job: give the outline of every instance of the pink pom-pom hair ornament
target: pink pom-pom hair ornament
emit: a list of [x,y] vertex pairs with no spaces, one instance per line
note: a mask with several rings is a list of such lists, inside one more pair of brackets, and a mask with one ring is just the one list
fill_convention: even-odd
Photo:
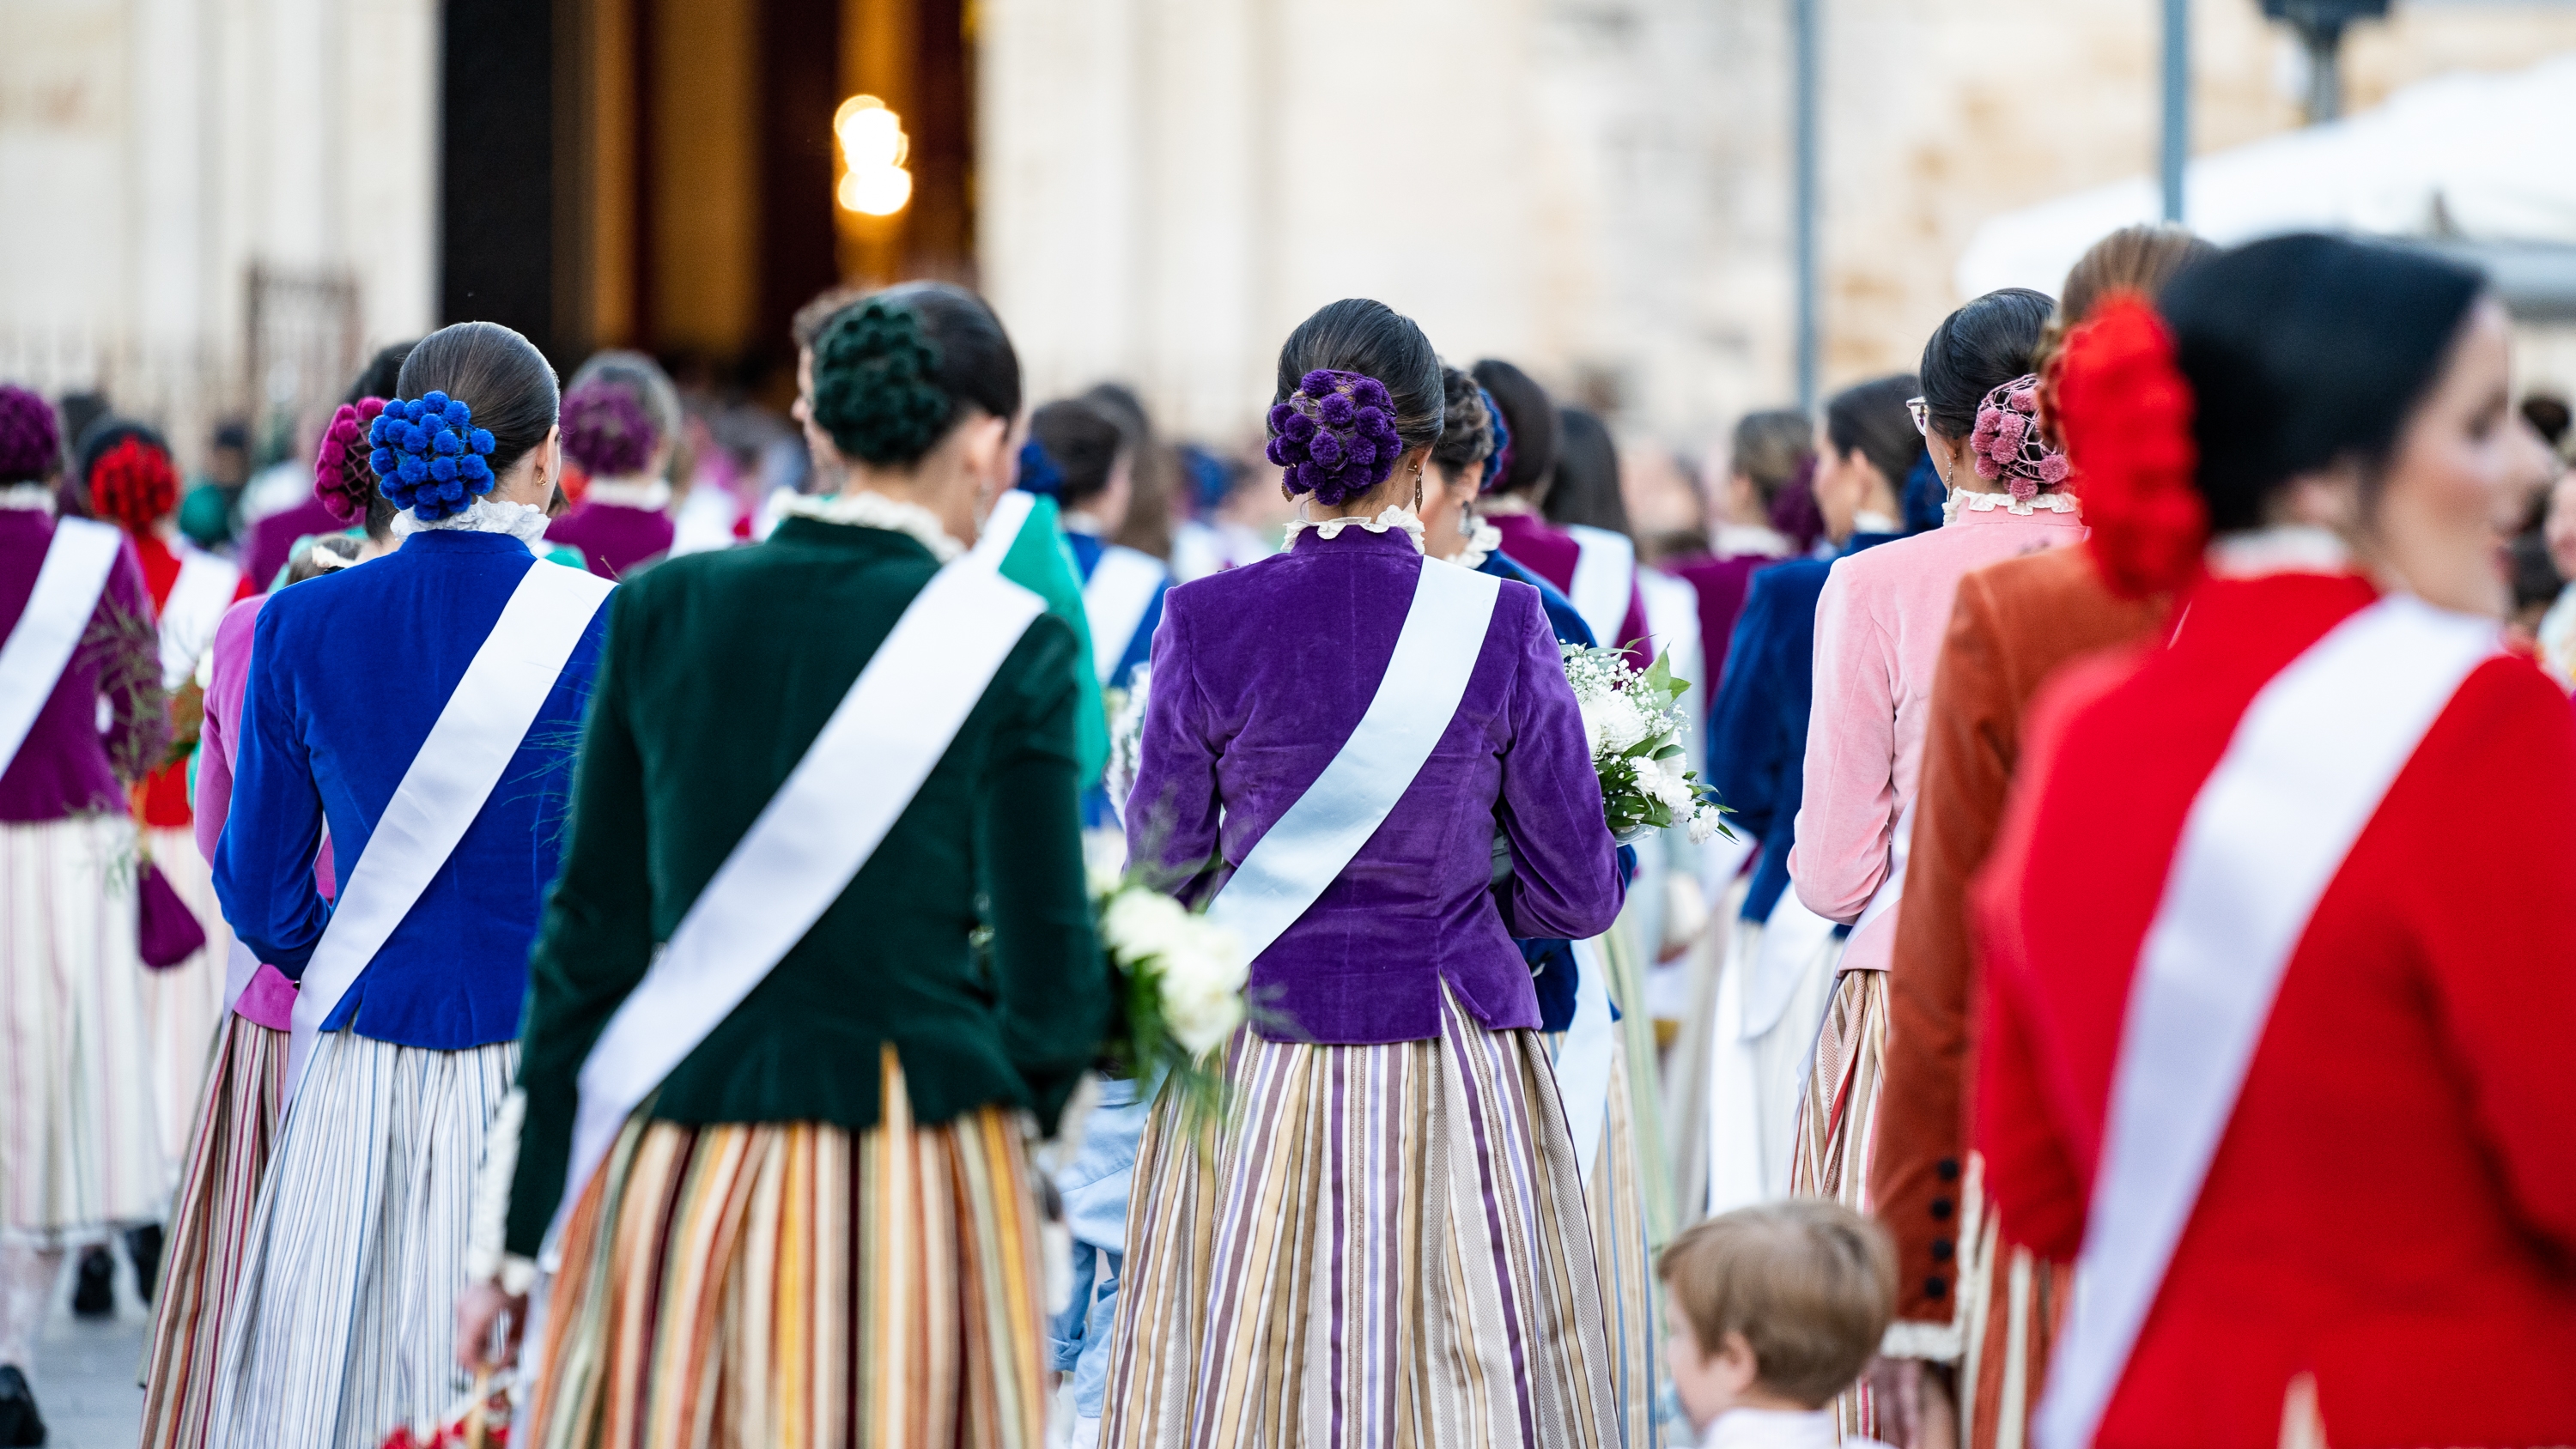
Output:
[[369,397],[339,407],[323,435],[315,463],[315,497],[335,520],[348,527],[363,523],[376,486],[367,436],[371,424],[385,409],[386,399]]
[[1991,389],[1981,401],[1969,442],[1974,466],[1980,479],[2004,482],[2012,498],[2026,503],[2040,492],[2063,486],[2072,472],[2064,452],[2046,441],[2038,417],[2040,378],[2028,374]]

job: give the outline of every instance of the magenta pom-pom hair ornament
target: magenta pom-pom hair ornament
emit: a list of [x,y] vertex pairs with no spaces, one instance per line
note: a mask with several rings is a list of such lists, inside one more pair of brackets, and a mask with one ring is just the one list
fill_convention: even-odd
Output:
[[59,458],[60,434],[53,409],[39,393],[16,385],[0,384],[0,483],[41,479],[52,472]]
[[2004,482],[2013,498],[2026,502],[2039,492],[2064,485],[2072,469],[2063,451],[2050,445],[2043,436],[2037,415],[2039,380],[2036,375],[2026,375],[1991,389],[1981,402],[1969,441],[1976,471],[1981,479]]
[[1337,369],[1316,369],[1303,375],[1296,390],[1269,411],[1267,458],[1284,470],[1284,483],[1290,494],[1311,494],[1321,503],[1332,507],[1376,487],[1390,476],[1404,448],[1394,425],[1392,399],[1382,383],[1366,375]]
[[412,511],[423,522],[433,522],[459,512],[494,486],[495,479],[487,459],[496,446],[490,431],[472,426],[472,409],[463,401],[434,389],[418,400],[391,400],[369,426],[370,462],[383,492],[396,508]]
[[367,436],[372,423],[387,407],[386,399],[366,396],[353,404],[341,404],[325,431],[315,459],[315,495],[332,517],[344,525],[356,525],[365,519],[369,495],[375,486]]

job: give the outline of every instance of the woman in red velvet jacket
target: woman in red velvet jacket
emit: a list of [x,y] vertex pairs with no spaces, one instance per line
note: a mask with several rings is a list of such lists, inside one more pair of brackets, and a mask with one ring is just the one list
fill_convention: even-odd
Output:
[[2064,416],[2106,575],[2132,592],[2180,585],[2171,640],[2073,669],[2034,706],[2023,782],[1975,901],[1988,967],[1974,1131],[2006,1232],[2048,1258],[2078,1258],[2078,1293],[2035,1424],[2041,1447],[2274,1445],[2290,1405],[2312,1408],[2335,1445],[2568,1443],[2576,1433],[2576,1075],[2564,1069],[2576,998],[2576,715],[2530,664],[2502,653],[2494,507],[2540,459],[2507,410],[2507,322],[2474,272],[2375,245],[2309,235],[2257,242],[2185,271],[2149,310],[2120,303],[2070,345]]

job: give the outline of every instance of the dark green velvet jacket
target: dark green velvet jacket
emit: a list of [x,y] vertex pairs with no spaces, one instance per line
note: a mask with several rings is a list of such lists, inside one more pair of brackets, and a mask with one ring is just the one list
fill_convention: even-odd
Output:
[[[798,945],[668,1078],[648,1109],[654,1118],[686,1123],[822,1121],[857,1130],[879,1121],[881,1043],[897,1048],[916,1120],[932,1125],[993,1102],[1032,1108],[1049,1128],[1110,1020],[1109,980],[1092,931],[1080,845],[1075,734],[1077,647],[1072,630],[1052,615],[1038,617],[1011,652],[929,778],[849,886]],[[676,558],[621,585],[612,598],[608,639],[578,766],[567,854],[532,955],[521,1080],[529,1099],[509,1218],[508,1249],[532,1257],[564,1191],[580,1068],[594,1041],[704,886],[782,783],[936,565],[928,549],[904,534],[790,517],[760,546]],[[993,931],[983,950],[969,945],[979,925]]]

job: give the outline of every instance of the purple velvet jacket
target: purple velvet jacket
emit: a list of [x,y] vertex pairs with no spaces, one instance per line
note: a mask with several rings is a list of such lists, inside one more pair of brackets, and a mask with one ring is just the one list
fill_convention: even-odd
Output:
[[[1512,937],[1588,938],[1609,929],[1623,896],[1580,717],[1536,589],[1505,581],[1464,697],[1440,743],[1382,826],[1317,903],[1252,964],[1251,991],[1266,1037],[1332,1044],[1375,1044],[1437,1037],[1441,981],[1489,1029],[1538,1028],[1540,1017],[1527,966]],[[1331,540],[1307,531],[1285,554],[1173,588],[1156,636],[1139,771],[1127,815],[1131,858],[1171,869],[1185,899],[1203,899],[1321,774],[1362,718],[1385,672],[1425,561],[1405,534],[1349,528]],[[1512,845],[1516,872],[1504,890],[1491,892],[1493,842],[1498,825]]]
[[669,553],[674,537],[674,524],[664,512],[592,500],[580,504],[548,526],[547,541],[572,544],[582,550],[587,567],[596,575],[615,580],[639,562]]
[[[139,562],[129,539],[113,565],[89,627],[17,754],[0,780],[0,823],[44,822],[86,813],[127,810],[124,781],[158,765],[167,741],[152,609]],[[0,507],[0,639],[15,628],[31,597],[56,523],[43,511]],[[107,729],[102,734],[98,705],[103,697],[109,704]]]

